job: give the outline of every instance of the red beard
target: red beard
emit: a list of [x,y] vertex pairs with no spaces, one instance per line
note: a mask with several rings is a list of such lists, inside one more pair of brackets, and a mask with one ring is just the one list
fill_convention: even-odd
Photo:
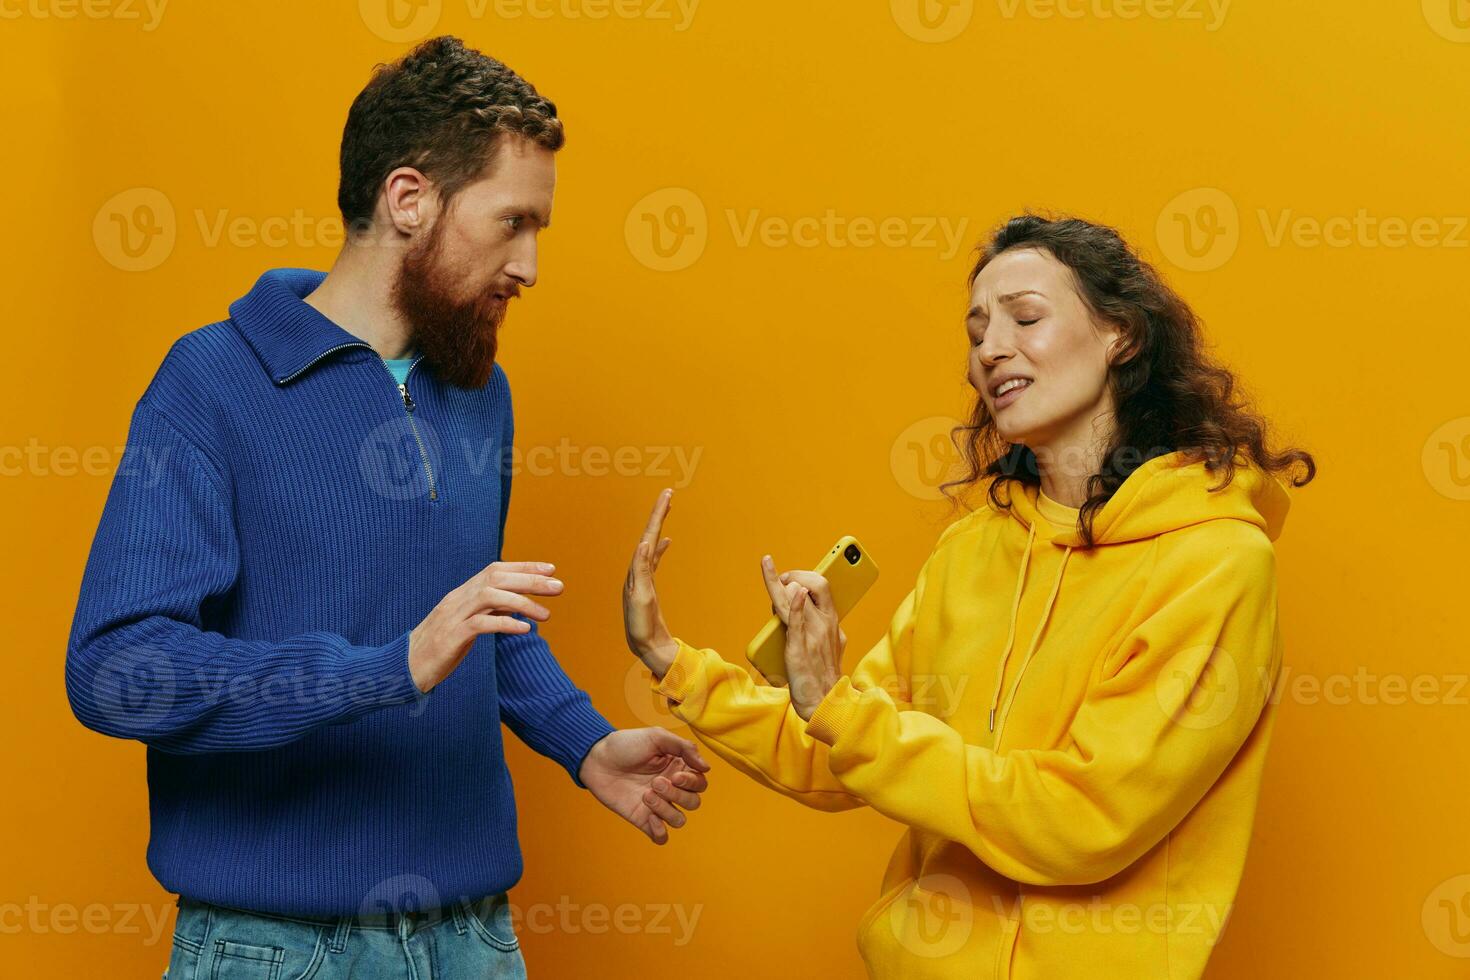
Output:
[[440,259],[440,242],[444,227],[442,216],[425,240],[408,248],[392,290],[392,301],[409,328],[409,342],[442,381],[464,389],[483,389],[493,372],[499,332],[508,301],[497,298],[496,293],[515,294],[516,283],[496,280],[468,299],[461,298],[454,286],[458,276],[445,270]]

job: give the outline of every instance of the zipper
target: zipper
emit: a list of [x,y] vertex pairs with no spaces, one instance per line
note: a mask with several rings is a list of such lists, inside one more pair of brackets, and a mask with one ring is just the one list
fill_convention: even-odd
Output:
[[[415,404],[407,387],[407,382],[423,355],[413,360],[404,383],[398,383],[381,357],[377,359],[387,373],[398,392],[408,419],[410,428],[416,442],[428,481],[430,501],[437,501],[438,495],[429,456],[412,415]],[[299,369],[275,382],[279,385],[284,385],[305,372],[325,358],[342,350],[353,348],[362,348],[373,352],[376,358],[376,352],[368,343],[355,341],[335,346],[321,353]]]
[[386,363],[378,359],[394,384],[400,396],[410,428],[416,442],[427,479],[429,488],[428,497],[429,501],[437,501],[438,493],[429,456],[414,419],[413,414],[416,404],[413,400],[407,384],[422,357],[413,360],[402,384],[396,381]]
[[284,385],[308,370],[323,359],[339,351],[355,347],[359,347],[372,350],[371,346],[364,342],[355,341],[336,346],[324,351],[305,365],[289,375],[277,380],[277,385]]

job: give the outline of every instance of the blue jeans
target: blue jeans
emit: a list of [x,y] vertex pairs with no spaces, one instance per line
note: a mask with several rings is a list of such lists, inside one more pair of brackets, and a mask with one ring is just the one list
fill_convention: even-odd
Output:
[[391,925],[380,922],[365,926],[351,917],[321,918],[280,916],[232,909],[181,898],[166,980],[328,980],[398,978],[409,980],[525,980],[526,974],[505,893],[448,907],[439,921],[422,922],[410,916]]

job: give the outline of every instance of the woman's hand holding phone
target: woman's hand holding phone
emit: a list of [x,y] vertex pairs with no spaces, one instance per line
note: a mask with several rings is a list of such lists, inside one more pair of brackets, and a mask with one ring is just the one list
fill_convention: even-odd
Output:
[[[812,570],[792,570],[778,575],[769,555],[762,559],[763,578],[775,613],[786,627],[785,657],[786,679],[797,712],[806,720],[841,675],[841,661],[846,642],[827,579]],[[677,646],[663,618],[653,577],[672,540],[662,536],[663,524],[671,509],[672,489],[665,489],[658,497],[631,559],[623,591],[624,635],[629,648],[660,680],[675,660]],[[767,677],[772,683],[783,684],[782,679]]]
[[[791,570],[778,575],[769,555],[762,558],[762,575],[775,613],[786,627],[784,662],[793,705],[802,720],[810,720],[817,706],[841,677],[841,660],[846,644],[827,579],[816,572],[805,570]],[[781,678],[768,678],[774,684],[781,684]]]
[[626,640],[630,650],[648,667],[655,677],[661,679],[675,660],[677,646],[662,617],[654,582],[654,575],[664,554],[671,543],[671,538],[662,537],[662,525],[671,508],[672,489],[665,489],[660,494],[631,560],[623,592],[623,610]]

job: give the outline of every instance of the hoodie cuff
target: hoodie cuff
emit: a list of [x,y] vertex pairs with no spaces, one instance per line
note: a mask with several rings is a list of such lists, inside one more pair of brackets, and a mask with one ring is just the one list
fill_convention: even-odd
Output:
[[675,658],[661,679],[651,677],[651,689],[676,703],[681,703],[687,700],[701,682],[701,674],[698,668],[702,655],[700,651],[676,637],[677,650]]
[[813,738],[833,747],[839,738],[851,729],[861,698],[860,692],[853,688],[849,677],[843,675],[818,705],[806,727],[806,733]]

